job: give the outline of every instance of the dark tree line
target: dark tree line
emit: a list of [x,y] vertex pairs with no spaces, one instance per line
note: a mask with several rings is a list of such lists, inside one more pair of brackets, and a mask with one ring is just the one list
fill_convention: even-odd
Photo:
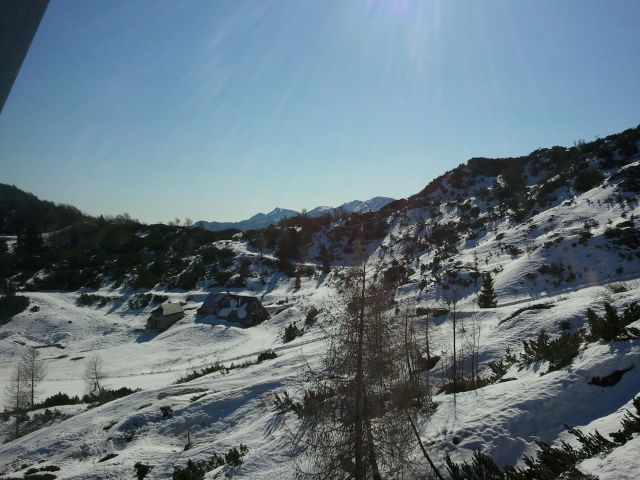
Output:
[[33,228],[43,231],[55,231],[66,227],[86,218],[85,214],[73,206],[53,203],[49,201],[40,200],[34,195],[23,191],[14,186],[4,184],[0,184],[0,233],[16,235]]

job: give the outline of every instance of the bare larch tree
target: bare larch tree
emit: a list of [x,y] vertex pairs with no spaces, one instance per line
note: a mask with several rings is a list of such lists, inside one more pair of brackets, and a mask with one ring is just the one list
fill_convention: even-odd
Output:
[[84,374],[84,379],[89,393],[100,395],[104,389],[103,382],[105,377],[104,368],[104,363],[101,357],[97,355],[92,355],[87,361]]
[[408,456],[413,452],[413,431],[410,425],[408,411],[420,409],[423,396],[410,371],[406,347],[409,343],[403,318],[393,312],[393,291],[376,284],[368,285],[366,267],[364,262],[361,267],[350,269],[345,278],[342,297],[328,314],[332,318],[334,330],[329,333],[329,345],[317,387],[319,391],[331,392],[331,396],[310,416],[305,418],[301,429],[303,454],[298,463],[297,478],[332,479],[366,479],[397,478],[408,465]]
[[29,348],[23,355],[21,361],[21,366],[24,372],[24,375],[29,396],[29,405],[32,409],[35,404],[35,398],[38,392],[38,386],[44,379],[47,373],[45,364],[40,358],[38,350],[34,348]]

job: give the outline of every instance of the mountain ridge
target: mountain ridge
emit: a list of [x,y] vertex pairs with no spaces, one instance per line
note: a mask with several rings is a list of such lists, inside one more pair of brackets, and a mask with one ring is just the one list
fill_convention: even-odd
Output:
[[88,216],[73,206],[40,199],[34,194],[24,191],[13,185],[4,184],[0,183],[0,234],[15,235],[20,233],[27,229],[33,229],[39,231],[52,231],[67,227],[75,222],[88,218]]
[[[267,213],[258,213],[247,219],[234,222],[223,222],[199,220],[195,222],[192,226],[206,229],[212,231],[217,231],[233,229],[244,231],[265,228],[280,221],[299,215],[301,212],[294,210],[277,207]],[[377,196],[364,201],[358,200],[346,202],[337,207],[323,206],[318,206],[306,213],[307,217],[316,218],[325,215],[334,214],[339,211],[350,213],[361,213],[378,212],[381,208],[396,200],[389,197]]]

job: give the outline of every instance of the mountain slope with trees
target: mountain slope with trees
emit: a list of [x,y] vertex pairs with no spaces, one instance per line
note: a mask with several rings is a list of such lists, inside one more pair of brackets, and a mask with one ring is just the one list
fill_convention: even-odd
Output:
[[34,195],[23,191],[13,185],[0,184],[0,234],[9,235],[16,235],[28,230],[33,230],[39,232],[49,232],[56,231],[88,218],[85,214],[73,206],[56,203],[40,199]]

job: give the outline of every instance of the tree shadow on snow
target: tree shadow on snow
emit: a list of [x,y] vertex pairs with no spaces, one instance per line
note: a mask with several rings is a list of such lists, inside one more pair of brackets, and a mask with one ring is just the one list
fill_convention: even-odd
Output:
[[271,419],[267,422],[265,430],[265,435],[271,435],[281,427],[285,424],[285,414],[279,413],[273,415]]
[[627,355],[638,346],[638,340],[625,340],[621,341],[617,341],[609,342],[608,347],[610,352],[618,357],[624,357]]
[[194,320],[194,324],[210,325],[212,329],[217,326],[224,327],[225,329],[234,328],[244,328],[240,323],[228,321],[218,317],[211,315],[207,315],[205,316],[196,316]]
[[323,273],[317,278],[316,285],[316,289],[320,287],[325,281],[328,275],[328,273]]
[[270,294],[277,286],[279,282],[283,277],[288,278],[284,273],[280,272],[276,272],[270,277],[269,281],[265,287],[264,292],[261,294],[260,299],[262,301],[266,295]]
[[148,342],[152,340],[161,333],[161,332],[150,330],[145,329],[142,333],[140,333],[136,339],[136,343],[144,343]]

